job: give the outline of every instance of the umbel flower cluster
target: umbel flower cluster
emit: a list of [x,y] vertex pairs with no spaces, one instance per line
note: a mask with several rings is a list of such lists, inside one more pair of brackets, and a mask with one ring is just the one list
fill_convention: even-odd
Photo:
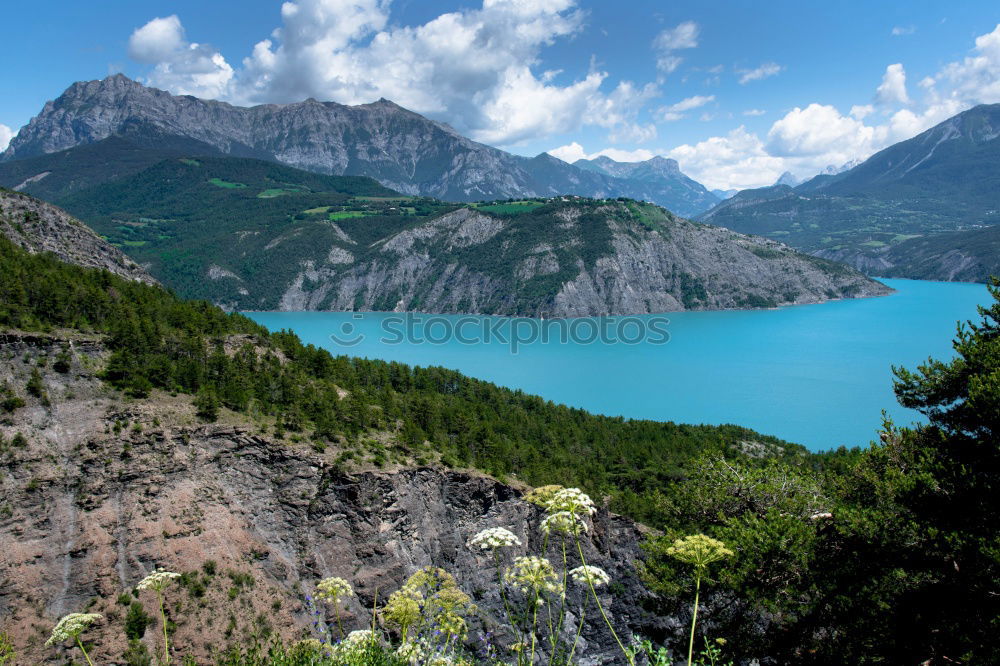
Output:
[[63,642],[67,640],[76,640],[78,636],[92,624],[104,616],[97,613],[72,613],[62,617],[54,628],[50,637],[45,644],[49,646]]
[[589,565],[582,565],[569,571],[569,576],[576,582],[580,584],[590,584],[595,587],[601,587],[610,583],[610,576],[602,569],[598,567]]
[[329,577],[320,581],[317,585],[317,597],[321,599],[335,604],[340,601],[354,596],[354,592],[352,587],[349,582],[342,578],[338,577]]
[[543,533],[548,534],[555,533],[569,535],[576,535],[588,531],[588,527],[579,515],[569,511],[559,511],[545,517],[540,524],[540,528]]
[[161,592],[175,579],[180,578],[180,574],[168,571],[161,568],[156,568],[136,585],[136,589],[140,591],[147,590],[152,590],[157,592]]
[[490,550],[503,547],[520,546],[521,542],[519,538],[508,529],[501,527],[494,527],[482,531],[478,533],[469,540],[467,544],[470,549],[477,548],[484,550]]
[[552,564],[545,558],[534,556],[516,557],[512,568],[508,569],[505,576],[508,582],[526,594],[530,592],[536,595],[542,592],[557,593],[562,589],[557,582],[558,577]]
[[703,570],[713,563],[734,555],[733,551],[726,547],[724,543],[703,534],[689,536],[676,540],[674,544],[667,549],[667,554],[682,562],[689,564],[699,570]]
[[597,510],[591,498],[580,490],[576,488],[564,488],[554,493],[546,508],[551,513],[568,512],[578,516],[595,514]]
[[[575,611],[579,619],[572,643],[566,644],[564,625],[568,615],[567,585],[571,582],[585,587],[585,601],[590,595],[594,598],[602,617],[630,663],[634,663],[632,656],[624,647],[610,623],[596,592],[597,588],[608,585],[611,579],[607,571],[586,563],[580,536],[590,531],[587,521],[597,510],[593,500],[580,489],[551,485],[538,488],[525,495],[525,500],[546,510],[538,528],[543,537],[542,555],[516,555],[510,566],[503,570],[499,550],[521,545],[520,540],[508,529],[501,527],[485,529],[468,540],[468,547],[474,550],[487,550],[493,553],[497,569],[497,578],[512,636],[517,642],[514,652],[519,666],[534,664],[538,651],[544,660],[546,650],[550,662],[559,655],[560,663],[571,663],[584,625],[586,604]],[[562,574],[545,554],[553,537],[557,537],[562,560]],[[519,614],[513,612],[506,591],[508,587],[522,597],[528,612]],[[569,557],[572,543],[580,565],[570,570]],[[539,608],[545,608],[545,623],[539,624]],[[548,630],[548,636],[540,638],[540,628]]]

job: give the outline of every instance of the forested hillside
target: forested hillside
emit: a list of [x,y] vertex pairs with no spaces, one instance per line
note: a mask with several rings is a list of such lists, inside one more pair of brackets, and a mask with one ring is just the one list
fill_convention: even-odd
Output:
[[270,333],[242,315],[230,315],[207,303],[181,300],[161,288],[125,281],[104,272],[83,270],[46,256],[28,255],[0,238],[0,327],[31,331],[66,328],[106,334],[111,355],[104,374],[108,382],[130,394],[144,397],[156,389],[194,394],[205,417],[213,417],[220,408],[261,413],[275,419],[275,428],[313,439],[319,447],[343,437],[358,444],[369,431],[394,431],[395,447],[416,461],[440,459],[451,465],[470,465],[500,476],[513,475],[531,484],[557,482],[585,487],[596,495],[611,494],[618,509],[640,518],[652,514],[656,490],[676,475],[682,463],[707,451],[740,458],[742,449],[760,447],[769,454],[796,460],[808,458],[803,448],[736,426],[692,426],[596,416],[438,368],[412,368],[401,364],[332,356],[327,351],[304,345],[292,333]]
[[184,297],[205,299],[235,310],[411,311],[560,317],[650,313],[697,309],[757,308],[887,294],[889,289],[839,264],[802,255],[781,244],[690,222],[652,204],[624,199],[586,199],[575,197],[484,202],[462,207],[432,199],[399,195],[366,178],[323,176],[254,159],[188,157],[165,160],[134,175],[69,195],[61,203]]

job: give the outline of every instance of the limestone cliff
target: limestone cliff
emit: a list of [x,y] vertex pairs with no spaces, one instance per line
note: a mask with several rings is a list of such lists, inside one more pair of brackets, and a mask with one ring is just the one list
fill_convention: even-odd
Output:
[[[609,200],[601,202],[559,202],[513,217],[499,217],[464,208],[394,234],[364,248],[347,237],[330,238],[330,247],[304,263],[277,305],[282,310],[388,310],[563,317],[655,313],[688,310],[749,308],[822,302],[834,298],[875,296],[890,293],[888,288],[843,265],[801,254],[778,242],[683,220],[651,205]],[[253,304],[252,296],[242,297],[236,290],[246,286],[232,279],[233,294],[222,302]]]

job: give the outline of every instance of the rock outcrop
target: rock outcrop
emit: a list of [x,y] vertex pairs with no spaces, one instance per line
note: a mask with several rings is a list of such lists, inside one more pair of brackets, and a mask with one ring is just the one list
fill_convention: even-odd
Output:
[[[492,560],[465,547],[468,538],[486,527],[503,526],[517,533],[525,545],[504,556],[540,552],[539,508],[522,500],[520,490],[475,472],[431,468],[344,468],[333,448],[319,454],[305,443],[269,438],[256,425],[230,413],[211,426],[197,422],[189,398],[155,394],[148,399],[125,401],[94,376],[108,355],[99,339],[78,334],[68,338],[10,333],[0,335],[0,384],[27,401],[0,424],[0,626],[14,638],[22,663],[61,663],[60,650],[42,646],[54,622],[64,613],[87,610],[104,614],[106,620],[87,633],[96,663],[112,663],[127,647],[122,626],[134,585],[157,565],[189,575],[166,593],[168,615],[177,628],[172,640],[177,655],[190,654],[202,660],[228,643],[246,643],[248,635],[266,625],[288,640],[308,635],[312,618],[304,599],[321,577],[336,575],[352,581],[358,594],[346,606],[345,621],[351,629],[367,626],[375,596],[382,600],[419,567],[434,565],[450,570],[482,610],[480,619],[473,621],[471,638],[503,621]],[[641,532],[633,522],[600,510],[583,545],[591,563],[606,568],[616,582],[601,598],[616,625],[645,634],[651,621],[639,607],[643,594],[636,572]],[[597,613],[590,612],[578,654],[589,664],[616,650]],[[32,368],[43,367],[41,396],[23,391]],[[72,359],[65,373],[53,370],[52,356],[68,349]],[[144,638],[152,654],[159,645],[155,626]],[[578,609],[581,598],[576,590],[570,597],[571,609]],[[153,597],[142,597],[150,612],[155,611]]]
[[91,229],[62,210],[32,197],[16,192],[0,189],[0,232],[17,245],[32,253],[51,252],[61,260],[86,267],[101,268],[123,277],[152,284],[157,283],[147,272],[121,251],[107,243]]

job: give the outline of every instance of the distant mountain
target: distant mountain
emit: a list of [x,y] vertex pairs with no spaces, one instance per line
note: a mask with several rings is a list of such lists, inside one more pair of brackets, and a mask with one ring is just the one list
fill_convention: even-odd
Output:
[[109,244],[83,223],[56,207],[27,195],[0,188],[0,233],[10,239],[16,245],[32,253],[51,253],[63,261],[86,267],[101,268],[128,279],[155,284],[155,280],[131,258]]
[[[842,173],[820,175],[794,188],[779,186],[742,192],[703,214],[697,219],[747,233],[758,234],[780,240],[809,253],[846,262],[873,273],[942,279],[961,279],[948,262],[940,263],[937,272],[929,271],[934,262],[926,263],[928,248],[945,247],[946,241],[936,242],[935,235],[977,229],[1000,223],[1000,104],[982,105],[963,112],[913,138],[890,147]],[[961,238],[983,237],[971,232],[969,236],[948,236],[948,242],[964,243]],[[979,253],[980,265],[996,265],[997,261]],[[909,241],[925,237],[926,243]]]
[[721,200],[725,200],[730,198],[739,192],[739,190],[733,189],[725,190],[715,189],[710,192]]
[[648,160],[639,162],[618,162],[605,156],[600,156],[592,160],[581,159],[572,164],[582,169],[641,184],[648,187],[644,196],[633,197],[654,202],[670,200],[675,203],[667,208],[682,216],[690,216],[707,210],[719,202],[720,198],[711,193],[702,185],[682,173],[676,160],[656,156]]
[[786,185],[791,187],[795,187],[803,182],[789,171],[785,171],[777,180],[774,185]]
[[260,160],[210,157],[169,159],[131,176],[73,194],[64,200],[65,206],[134,257],[182,296],[208,299],[234,309],[337,310],[408,310],[453,313],[564,316],[647,313],[691,309],[754,308],[887,293],[883,286],[842,265],[798,253],[781,244],[683,220],[655,205],[627,200],[598,200],[563,197],[464,206],[395,194],[369,178],[324,176]]
[[[650,200],[686,215],[703,211],[715,202],[704,197],[691,199],[690,184],[672,176],[662,183],[619,178],[570,165],[545,154],[533,158],[519,157],[465,138],[451,127],[416,114],[386,100],[355,106],[311,100],[285,105],[262,105],[248,108],[169,93],[144,86],[120,74],[98,81],[76,82],[20,130],[0,159],[8,164],[119,138],[158,154],[187,140],[190,154],[214,153],[269,160],[322,174],[368,176],[399,192],[454,201],[470,201],[572,194],[601,198],[622,196]],[[0,183],[23,187],[25,192],[41,194],[51,161],[0,169]],[[74,154],[66,162],[81,161]],[[78,174],[61,180],[84,178]]]

